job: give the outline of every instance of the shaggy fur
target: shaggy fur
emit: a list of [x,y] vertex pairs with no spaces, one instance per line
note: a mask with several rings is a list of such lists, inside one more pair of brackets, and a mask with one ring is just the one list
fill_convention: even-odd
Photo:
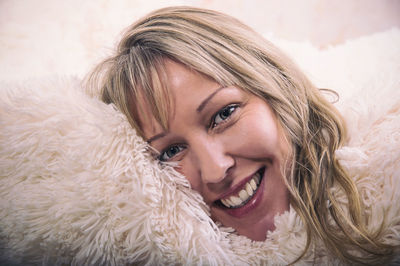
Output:
[[[214,223],[209,216],[208,209],[198,194],[190,189],[187,180],[167,166],[161,166],[148,155],[146,145],[128,124],[124,116],[114,108],[84,94],[78,80],[66,77],[24,82],[20,84],[2,84],[0,90],[0,264],[29,265],[102,265],[149,264],[250,265],[258,264],[273,265],[288,264],[297,258],[304,249],[306,233],[299,217],[293,209],[275,218],[276,230],[268,233],[268,238],[263,242],[253,242],[245,237],[236,235],[233,230]],[[356,182],[367,210],[369,229],[373,230],[383,225],[382,238],[389,244],[400,244],[400,85],[398,76],[400,72],[400,31],[394,30],[386,33],[361,39],[321,52],[303,46],[303,57],[317,56],[308,65],[299,55],[297,61],[318,85],[336,89],[343,96],[337,105],[348,123],[350,138],[346,146],[336,152],[342,164]],[[319,243],[313,242],[309,251],[299,264],[335,264],[340,263]],[[330,69],[331,76],[323,82],[315,80],[316,76],[325,77],[324,69]],[[345,203],[345,196],[333,187],[339,201]],[[350,61],[338,61],[337,55]],[[358,64],[352,67],[350,63],[358,60]]]

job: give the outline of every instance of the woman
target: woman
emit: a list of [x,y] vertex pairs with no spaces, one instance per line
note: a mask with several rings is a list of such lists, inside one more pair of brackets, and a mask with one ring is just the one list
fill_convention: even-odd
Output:
[[[213,11],[184,7],[162,9],[154,12],[128,28],[118,47],[117,54],[100,65],[92,77],[101,79],[102,99],[107,103],[113,103],[125,114],[133,127],[154,149],[157,158],[162,162],[170,163],[189,180],[193,189],[199,192],[210,208],[213,219],[235,229],[237,233],[257,241],[264,241],[268,231],[274,231],[274,217],[293,207],[306,225],[307,241],[302,257],[315,239],[322,241],[330,252],[347,262],[372,263],[381,261],[393,252],[394,248],[383,243],[379,238],[380,231],[368,231],[362,203],[355,183],[342,168],[335,156],[335,152],[345,141],[346,133],[341,116],[337,111],[308,80],[287,57],[249,28],[233,18]],[[346,194],[347,202],[345,211],[337,201],[334,186]]]

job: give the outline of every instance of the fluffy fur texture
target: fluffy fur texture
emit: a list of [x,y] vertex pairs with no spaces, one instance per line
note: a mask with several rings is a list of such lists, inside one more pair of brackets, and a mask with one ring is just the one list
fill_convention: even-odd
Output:
[[[66,77],[0,85],[0,264],[89,265],[120,265],[136,263],[159,264],[200,264],[204,265],[287,264],[296,259],[303,250],[306,234],[301,220],[293,209],[275,218],[276,229],[264,242],[253,242],[213,222],[200,196],[190,189],[187,180],[167,166],[161,166],[146,153],[147,146],[130,127],[125,118],[114,108],[84,94],[78,80]],[[400,30],[393,30],[388,32],[366,37],[321,52],[306,44],[294,46],[287,43],[280,43],[290,54],[297,50],[297,61],[319,86],[336,89],[342,96],[337,105],[346,118],[350,135],[349,143],[337,152],[342,164],[356,182],[367,210],[369,228],[373,230],[383,224],[382,238],[389,244],[400,244],[400,84],[399,77],[400,71]],[[320,243],[313,243],[312,247],[299,264],[323,263],[338,264],[337,260]],[[334,189],[339,201],[346,203],[341,191]]]

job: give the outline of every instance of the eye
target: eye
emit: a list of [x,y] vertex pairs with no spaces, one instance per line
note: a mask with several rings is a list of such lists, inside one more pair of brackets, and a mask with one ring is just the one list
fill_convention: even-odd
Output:
[[170,146],[161,152],[161,153],[158,158],[161,161],[168,161],[170,160],[183,150],[185,149],[185,147],[181,145],[174,145]]
[[236,105],[229,105],[223,108],[215,114],[211,122],[211,128],[213,128],[217,126],[221,123],[228,119],[232,114],[238,107],[238,105],[234,104]]

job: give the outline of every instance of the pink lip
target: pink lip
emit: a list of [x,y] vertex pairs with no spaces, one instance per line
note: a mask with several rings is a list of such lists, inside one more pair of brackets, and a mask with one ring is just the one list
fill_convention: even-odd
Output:
[[230,215],[237,218],[241,218],[242,217],[257,207],[260,203],[263,197],[265,179],[265,175],[267,170],[265,168],[262,180],[260,185],[252,199],[243,206],[238,208],[232,209],[225,208],[224,211],[225,211]]

